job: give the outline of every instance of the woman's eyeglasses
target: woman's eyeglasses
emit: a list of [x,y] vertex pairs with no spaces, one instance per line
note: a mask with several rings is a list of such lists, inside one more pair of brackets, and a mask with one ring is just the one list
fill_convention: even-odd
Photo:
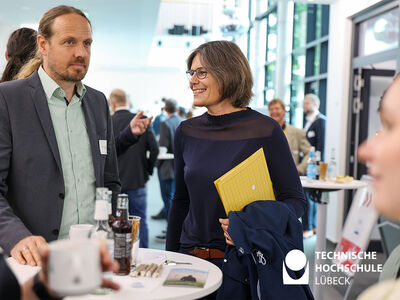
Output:
[[190,70],[186,71],[186,74],[189,80],[191,80],[195,73],[199,80],[205,79],[207,75],[208,72],[207,72],[206,68],[202,67],[200,67],[195,70]]

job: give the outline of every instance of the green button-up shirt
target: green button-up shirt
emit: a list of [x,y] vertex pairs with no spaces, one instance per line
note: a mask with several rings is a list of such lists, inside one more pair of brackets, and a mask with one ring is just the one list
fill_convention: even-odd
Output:
[[94,223],[95,176],[90,143],[88,133],[86,129],[86,123],[82,105],[83,97],[86,91],[85,87],[80,81],[76,86],[76,91],[68,105],[65,93],[61,87],[40,67],[38,73],[45,92],[56,137],[61,160],[65,189],[65,194],[63,211],[59,235],[58,239],[63,239],[68,238],[69,229],[72,224],[87,223]]

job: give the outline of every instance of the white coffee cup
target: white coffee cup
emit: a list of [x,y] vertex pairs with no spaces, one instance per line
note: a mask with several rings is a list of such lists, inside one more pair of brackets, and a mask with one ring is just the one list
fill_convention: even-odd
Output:
[[69,235],[70,240],[84,240],[89,238],[90,232],[93,227],[93,225],[91,224],[75,224],[70,226]]
[[102,278],[102,274],[99,247],[99,243],[92,240],[59,240],[49,243],[48,278],[50,288],[56,292],[59,296],[70,296],[86,294],[101,286]]

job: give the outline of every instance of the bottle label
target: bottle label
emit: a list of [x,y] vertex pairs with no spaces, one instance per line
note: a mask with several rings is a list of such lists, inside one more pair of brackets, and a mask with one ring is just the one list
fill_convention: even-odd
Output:
[[315,179],[316,175],[316,165],[314,164],[308,164],[307,169],[307,177],[310,178]]
[[110,255],[112,256],[110,257],[114,257],[114,240],[112,239],[106,239],[106,241]]
[[331,166],[327,168],[329,169],[328,170],[327,175],[328,179],[335,180],[336,178],[336,176],[335,167]]
[[108,205],[107,201],[103,200],[96,200],[95,205],[95,210],[94,219],[97,220],[107,220],[108,218]]
[[130,257],[131,249],[131,234],[129,233],[114,233],[114,257],[115,259],[128,258]]

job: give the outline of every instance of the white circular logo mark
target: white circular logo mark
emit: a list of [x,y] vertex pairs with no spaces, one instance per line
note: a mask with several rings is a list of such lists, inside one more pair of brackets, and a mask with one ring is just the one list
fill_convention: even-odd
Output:
[[307,260],[305,254],[301,251],[296,249],[291,251],[286,255],[286,257],[285,261],[287,266],[292,270],[294,271],[298,271],[304,268],[306,264]]

